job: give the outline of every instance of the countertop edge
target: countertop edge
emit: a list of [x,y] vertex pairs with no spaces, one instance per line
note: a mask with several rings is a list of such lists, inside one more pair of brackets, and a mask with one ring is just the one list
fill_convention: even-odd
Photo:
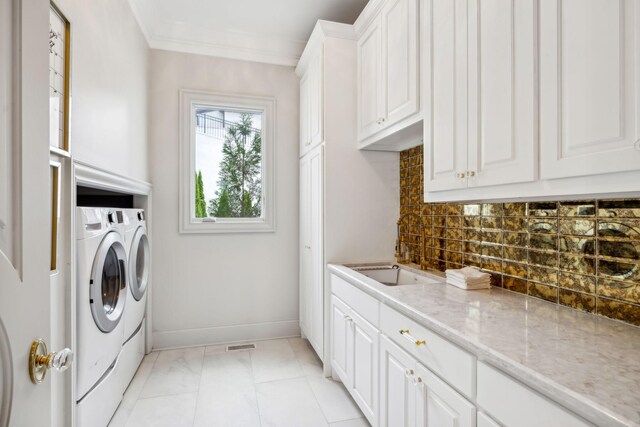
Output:
[[[396,310],[415,321],[437,333],[462,348],[474,354],[478,360],[493,366],[522,382],[539,393],[573,412],[578,416],[597,425],[624,427],[636,425],[632,422],[589,399],[585,396],[563,386],[512,359],[505,356],[479,342],[471,341],[459,332],[416,310],[394,299],[377,288],[380,284],[373,280],[359,274],[348,267],[338,264],[327,264],[328,270],[384,304]],[[356,273],[359,277],[352,275]]]

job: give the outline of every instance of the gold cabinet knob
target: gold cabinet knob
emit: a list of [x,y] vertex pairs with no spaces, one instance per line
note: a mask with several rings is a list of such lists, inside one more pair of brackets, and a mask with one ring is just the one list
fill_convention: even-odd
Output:
[[402,329],[398,332],[402,335],[410,333],[409,332],[409,330],[407,329]]
[[418,346],[422,345],[426,345],[426,341],[424,340],[417,340],[416,339],[415,344]]
[[32,383],[39,384],[43,382],[49,369],[54,368],[57,372],[62,372],[69,368],[74,359],[74,354],[68,347],[59,352],[48,353],[46,343],[41,339],[35,339],[32,344],[29,355],[29,375]]

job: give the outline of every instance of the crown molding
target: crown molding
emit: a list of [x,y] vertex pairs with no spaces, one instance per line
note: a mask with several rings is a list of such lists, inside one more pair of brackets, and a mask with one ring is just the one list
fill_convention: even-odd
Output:
[[301,78],[304,74],[312,58],[318,49],[320,49],[324,42],[328,38],[333,38],[356,41],[356,36],[353,25],[321,20],[318,20],[299,60],[296,70],[296,74]]
[[386,0],[369,0],[369,1],[363,10],[354,23],[353,26],[358,37],[362,35],[365,30],[378,15],[382,7]]
[[73,165],[74,175],[77,184],[93,188],[129,194],[140,195],[150,195],[153,186],[147,182],[117,174],[95,166],[74,159]]

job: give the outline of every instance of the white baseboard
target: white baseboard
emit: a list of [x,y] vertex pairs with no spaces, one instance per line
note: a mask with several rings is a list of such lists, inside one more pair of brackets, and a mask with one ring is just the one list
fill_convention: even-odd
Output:
[[157,350],[173,348],[188,347],[207,345],[226,344],[246,341],[271,339],[289,337],[300,336],[299,320],[271,322],[251,324],[205,328],[164,331],[153,331],[153,349]]

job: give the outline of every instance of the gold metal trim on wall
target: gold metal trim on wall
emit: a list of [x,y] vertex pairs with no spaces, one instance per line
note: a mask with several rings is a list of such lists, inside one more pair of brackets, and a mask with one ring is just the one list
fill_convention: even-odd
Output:
[[[53,1],[50,4],[50,56],[50,66],[49,70],[50,78],[50,103],[49,107],[50,113],[50,151],[63,155],[68,155],[70,148],[69,135],[70,113],[70,59],[71,55],[70,42],[71,34],[70,23],[57,5]],[[54,109],[54,103],[52,99],[52,93],[62,93],[62,115],[56,114],[57,120],[55,125],[53,121]],[[57,63],[57,58],[61,56],[59,52],[55,49],[56,45],[61,42],[63,46],[61,51],[63,56],[60,64]],[[58,137],[54,139],[52,135],[54,131],[58,132]],[[60,27],[62,27],[61,31],[55,31]]]

